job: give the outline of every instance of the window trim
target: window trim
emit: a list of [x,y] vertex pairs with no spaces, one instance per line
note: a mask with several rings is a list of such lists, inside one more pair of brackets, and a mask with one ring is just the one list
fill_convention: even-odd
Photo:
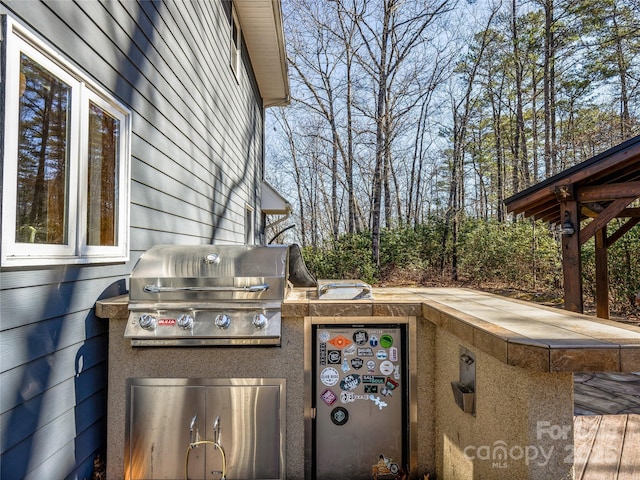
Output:
[[256,241],[255,236],[255,210],[250,204],[245,204],[244,227],[245,244],[250,245],[255,245]]
[[[241,60],[242,38],[242,30],[233,1],[231,4],[231,14],[229,30],[230,42],[230,65],[237,81],[239,81]],[[235,39],[233,33],[234,29],[234,25],[236,29],[236,36]]]
[[[5,62],[3,131],[4,147],[2,192],[2,238],[0,261],[2,267],[21,266],[125,262],[129,260],[130,228],[130,193],[131,111],[52,47],[8,15],[2,15],[4,39],[3,54]],[[65,245],[17,243],[15,239],[17,196],[18,147],[19,124],[16,120],[19,116],[20,60],[22,52],[71,87],[71,104],[69,124],[69,144],[67,156],[67,200],[65,220],[67,224],[67,236]],[[90,100],[120,121],[120,141],[118,153],[118,175],[117,246],[87,246],[86,217],[87,211],[88,134],[89,108]]]

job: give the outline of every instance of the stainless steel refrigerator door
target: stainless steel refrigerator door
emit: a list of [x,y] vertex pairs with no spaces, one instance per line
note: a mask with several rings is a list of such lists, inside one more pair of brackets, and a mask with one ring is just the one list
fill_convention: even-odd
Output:
[[403,337],[401,327],[372,325],[358,326],[319,326],[315,330],[315,406],[316,410],[315,427],[315,476],[317,480],[333,480],[346,477],[352,480],[371,480],[375,469],[380,476],[397,473],[405,461],[403,447],[407,433],[404,424],[406,399],[405,386],[406,369],[403,363]]

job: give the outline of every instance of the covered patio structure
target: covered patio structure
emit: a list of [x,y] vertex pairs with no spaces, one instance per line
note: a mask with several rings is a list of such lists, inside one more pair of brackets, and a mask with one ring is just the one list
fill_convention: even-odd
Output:
[[[505,202],[508,213],[519,214],[555,225],[562,237],[562,260],[564,283],[564,306],[566,310],[583,313],[583,297],[581,248],[591,237],[595,238],[596,295],[597,317],[609,319],[609,307],[608,248],[640,222],[640,207],[631,205],[640,198],[640,136],[637,136],[508,198]],[[616,219],[623,219],[623,223],[616,222],[615,231],[611,222]]]

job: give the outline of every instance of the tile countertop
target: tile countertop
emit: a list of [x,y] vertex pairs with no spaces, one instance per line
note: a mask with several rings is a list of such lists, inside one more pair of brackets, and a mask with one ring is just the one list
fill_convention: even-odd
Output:
[[[420,316],[458,337],[466,343],[493,356],[504,363],[529,370],[545,372],[640,372],[640,328],[620,323],[565,311],[464,288],[423,288],[395,287],[391,288],[373,288],[374,299],[362,300],[318,300],[315,289],[293,289],[283,303],[283,317],[332,316],[366,317],[373,316]],[[96,315],[101,318],[126,318],[128,314],[128,297],[126,295],[96,302]]]

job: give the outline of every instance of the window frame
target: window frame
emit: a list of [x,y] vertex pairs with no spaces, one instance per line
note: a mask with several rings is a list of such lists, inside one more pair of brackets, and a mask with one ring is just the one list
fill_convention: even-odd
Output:
[[[232,1],[231,6],[231,11],[229,31],[230,41],[230,64],[236,80],[239,81],[241,60],[242,40],[242,31],[235,7],[235,5]],[[236,30],[236,34],[234,38],[234,25]]]
[[245,245],[255,245],[255,211],[253,207],[249,204],[245,204],[244,227]]
[[[124,262],[129,260],[130,224],[129,215],[131,148],[131,111],[57,51],[8,15],[2,15],[4,38],[2,53],[5,67],[3,82],[4,110],[3,127],[2,231],[1,267]],[[66,156],[66,193],[65,219],[67,230],[66,242],[62,244],[30,243],[16,242],[16,235],[18,153],[21,52],[71,87],[71,104],[68,123],[69,135]],[[116,246],[87,246],[87,194],[89,118],[89,105],[90,101],[119,121],[119,135],[117,177],[117,197]]]

